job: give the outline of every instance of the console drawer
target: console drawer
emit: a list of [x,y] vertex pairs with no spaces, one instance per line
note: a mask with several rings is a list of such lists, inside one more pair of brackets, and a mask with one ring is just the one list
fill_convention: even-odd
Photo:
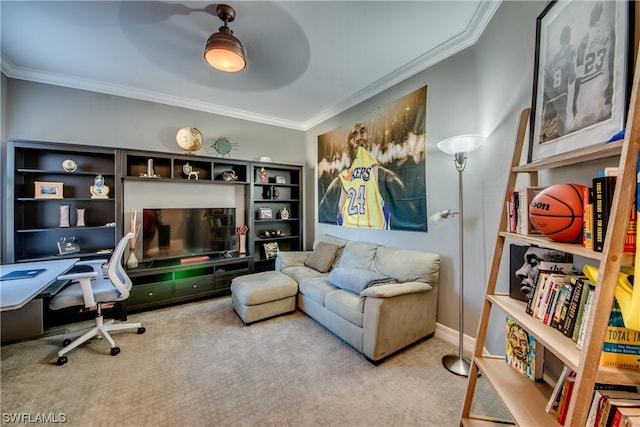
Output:
[[209,292],[214,290],[214,278],[213,274],[207,274],[207,275],[192,277],[176,280],[175,281],[175,288],[174,292],[176,297],[179,297]]
[[173,287],[171,281],[166,281],[164,282],[160,282],[149,284],[132,286],[130,293],[130,296],[128,300],[128,305],[135,306],[133,305],[152,303],[160,302],[164,300],[169,299],[173,296]]

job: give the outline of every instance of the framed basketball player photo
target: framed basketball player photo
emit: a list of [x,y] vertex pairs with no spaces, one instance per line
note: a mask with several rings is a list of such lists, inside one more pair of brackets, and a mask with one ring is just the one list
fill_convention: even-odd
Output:
[[628,101],[631,52],[633,48],[631,30],[632,12],[627,1],[607,1],[587,2],[575,0],[573,1],[551,1],[537,18],[533,95],[530,124],[528,162],[539,160],[612,140],[623,130]]

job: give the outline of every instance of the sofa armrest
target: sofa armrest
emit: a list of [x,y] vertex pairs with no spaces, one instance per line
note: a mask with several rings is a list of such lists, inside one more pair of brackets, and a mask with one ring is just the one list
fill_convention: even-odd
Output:
[[285,252],[278,252],[276,259],[275,266],[275,271],[280,271],[285,268],[293,266],[303,266],[311,251],[289,251]]
[[389,298],[407,294],[423,292],[433,290],[432,286],[423,282],[408,282],[404,283],[394,283],[372,286],[363,290],[360,295],[364,297]]

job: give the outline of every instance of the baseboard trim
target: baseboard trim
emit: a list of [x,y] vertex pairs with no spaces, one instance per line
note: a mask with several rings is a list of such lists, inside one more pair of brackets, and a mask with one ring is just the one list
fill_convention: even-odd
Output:
[[[459,335],[458,331],[438,323],[436,323],[435,337],[444,341],[457,347],[459,344]],[[464,352],[467,357],[471,357],[474,349],[476,340],[468,335],[464,335],[463,340]]]

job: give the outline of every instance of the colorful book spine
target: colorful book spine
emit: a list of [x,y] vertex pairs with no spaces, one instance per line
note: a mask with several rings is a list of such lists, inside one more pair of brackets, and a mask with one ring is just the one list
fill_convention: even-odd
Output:
[[593,213],[593,189],[585,186],[582,193],[583,201],[583,238],[582,245],[587,249],[593,249],[593,228],[594,224]]
[[594,194],[593,199],[593,210],[594,222],[593,230],[594,238],[593,247],[594,251],[599,252],[603,251],[610,212],[616,180],[616,176],[601,176],[593,179],[593,190]]
[[567,312],[565,321],[563,325],[562,330],[563,334],[568,337],[572,337],[578,314],[578,310],[580,309],[580,302],[582,297],[582,293],[584,285],[584,281],[580,278],[576,277],[571,278],[573,285],[573,291],[571,295],[570,301]]

